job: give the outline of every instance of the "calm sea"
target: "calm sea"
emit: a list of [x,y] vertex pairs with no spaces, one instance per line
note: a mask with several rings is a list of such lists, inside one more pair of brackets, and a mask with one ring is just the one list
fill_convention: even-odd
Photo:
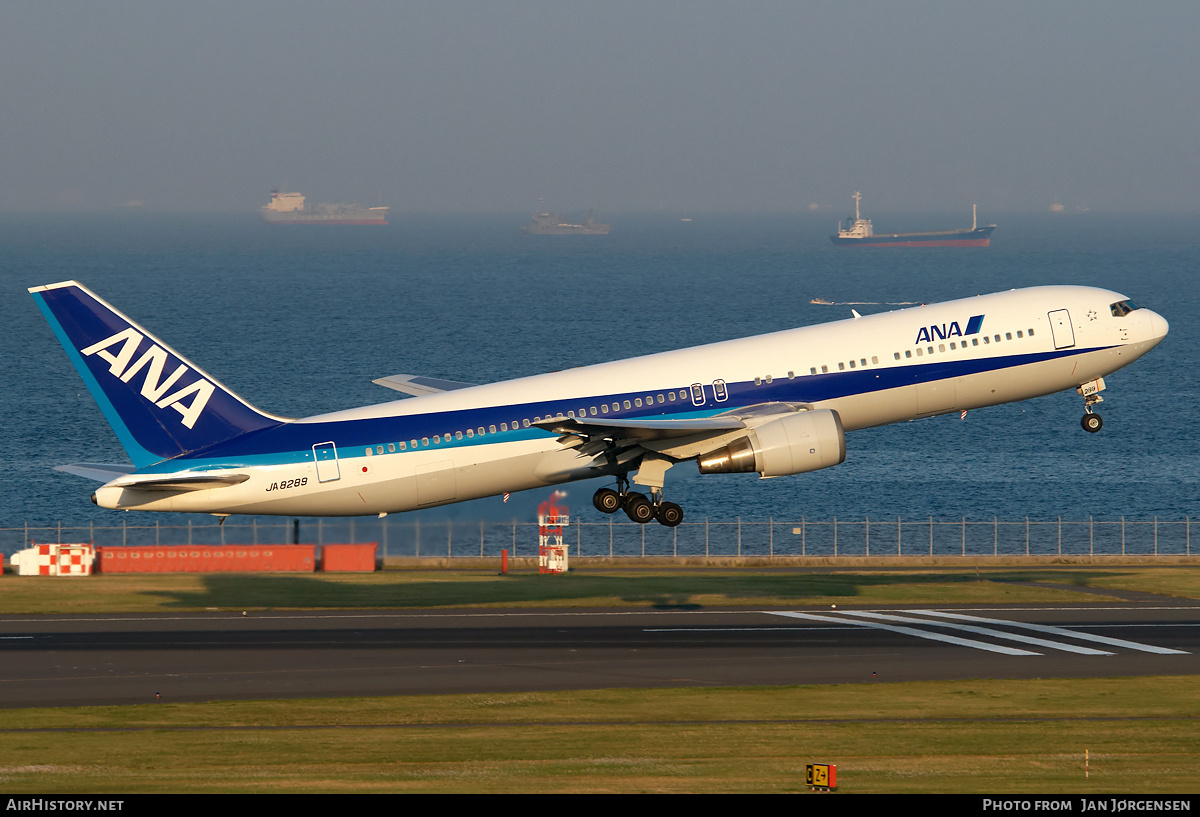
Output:
[[[841,213],[755,216],[606,216],[615,226],[608,237],[527,236],[518,231],[526,216],[393,216],[390,227],[276,228],[246,216],[171,216],[125,213],[108,216],[0,217],[0,319],[7,353],[0,357],[0,413],[5,423],[0,528],[186,524],[186,516],[101,511],[87,500],[96,483],[50,470],[62,463],[124,461],[124,454],[25,289],[72,278],[82,281],[253,403],[275,413],[300,417],[398,397],[370,380],[409,372],[480,383],[850,317],[850,305],[811,305],[811,298],[853,303],[862,314],[899,308],[888,303],[937,301],[1038,284],[1083,284],[1112,288],[1170,320],[1170,337],[1147,357],[1108,379],[1102,433],[1081,430],[1082,399],[1070,392],[1015,404],[851,433],[844,465],[817,473],[760,481],[752,475],[700,477],[688,463],[668,473],[666,494],[695,521],[927,520],[1182,519],[1196,513],[1200,458],[1196,450],[1198,341],[1191,317],[1200,313],[1195,275],[1200,263],[1200,233],[1186,217],[1089,214],[992,214],[999,226],[988,249],[875,250],[834,248],[827,239]],[[479,522],[532,521],[546,490],[389,518],[396,530],[419,521],[429,544],[439,526],[479,526]],[[873,215],[879,228],[903,230],[958,226],[962,214]],[[589,504],[597,483],[565,486],[579,521],[607,523]],[[22,539],[8,534],[0,548],[11,552]]]

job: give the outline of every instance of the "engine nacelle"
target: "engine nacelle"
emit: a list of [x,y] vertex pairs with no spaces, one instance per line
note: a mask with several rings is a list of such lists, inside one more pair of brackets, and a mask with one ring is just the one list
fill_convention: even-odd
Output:
[[844,431],[837,411],[824,409],[791,414],[750,429],[745,437],[738,438],[725,446],[698,458],[699,469],[701,474],[758,472],[762,477],[773,477],[813,471],[837,465],[844,461],[846,452]]

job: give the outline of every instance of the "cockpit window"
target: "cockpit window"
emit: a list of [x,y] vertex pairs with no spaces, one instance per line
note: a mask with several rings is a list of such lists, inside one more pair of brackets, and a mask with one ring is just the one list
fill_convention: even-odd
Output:
[[1114,317],[1123,317],[1131,312],[1140,308],[1136,304],[1129,300],[1124,300],[1115,303],[1110,306],[1111,312]]

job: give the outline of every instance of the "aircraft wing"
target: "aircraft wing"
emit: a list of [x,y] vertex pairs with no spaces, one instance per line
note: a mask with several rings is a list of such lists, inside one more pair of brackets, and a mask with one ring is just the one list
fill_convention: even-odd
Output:
[[421,396],[471,387],[473,384],[416,375],[399,374],[372,380],[373,383],[398,391],[415,396]]
[[610,439],[625,438],[638,441],[654,441],[706,433],[723,433],[730,430],[745,428],[745,423],[741,419],[720,417],[689,420],[610,420],[563,418],[542,420],[531,425],[563,435],[585,438],[606,438]]
[[738,436],[747,429],[787,414],[812,409],[808,404],[766,403],[747,407],[713,417],[677,420],[570,418],[550,418],[534,423],[536,427],[559,434],[559,442],[568,448],[577,448],[581,456],[603,457],[610,462],[626,462],[646,452],[654,452],[673,459],[687,459],[706,452],[726,438]]

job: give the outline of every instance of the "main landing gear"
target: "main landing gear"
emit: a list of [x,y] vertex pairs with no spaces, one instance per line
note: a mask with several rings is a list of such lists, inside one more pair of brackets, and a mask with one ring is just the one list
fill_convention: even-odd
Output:
[[1100,415],[1093,412],[1093,406],[1104,401],[1099,392],[1105,389],[1104,379],[1100,378],[1077,387],[1077,391],[1085,400],[1085,413],[1081,420],[1081,425],[1084,430],[1093,433],[1100,431],[1103,426],[1103,421]]
[[652,488],[649,499],[643,494],[629,491],[629,482],[621,475],[618,479],[618,489],[601,488],[593,495],[593,504],[601,513],[611,514],[622,508],[631,520],[640,524],[645,524],[655,519],[664,526],[673,527],[682,523],[684,514],[681,507],[675,503],[663,501],[660,489]]

